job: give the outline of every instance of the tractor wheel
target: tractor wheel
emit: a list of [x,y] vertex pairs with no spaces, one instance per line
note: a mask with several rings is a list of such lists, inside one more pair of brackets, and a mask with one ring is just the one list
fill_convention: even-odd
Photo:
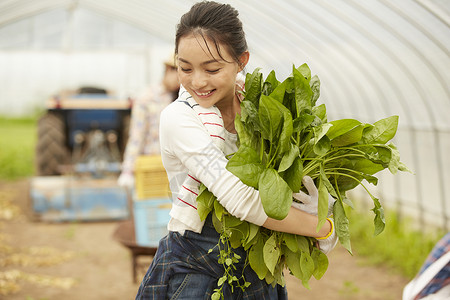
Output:
[[70,152],[66,144],[65,123],[63,118],[60,114],[53,112],[48,112],[38,120],[38,137],[36,149],[36,168],[37,174],[42,176],[61,175],[60,166],[70,163]]
[[130,129],[131,117],[130,115],[126,115],[123,117],[122,124],[121,134],[120,143],[120,151],[122,158],[123,160],[123,158],[128,140],[129,138]]

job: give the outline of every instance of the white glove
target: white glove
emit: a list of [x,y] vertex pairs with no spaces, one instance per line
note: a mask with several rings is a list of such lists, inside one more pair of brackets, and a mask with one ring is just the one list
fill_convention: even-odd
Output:
[[[302,202],[300,203],[293,201],[292,206],[308,213],[317,216],[318,214],[318,201],[319,193],[311,177],[307,176],[302,177],[302,182],[309,194],[309,195],[301,191],[297,193],[293,193],[293,197],[297,200]],[[329,195],[328,206],[328,211],[327,216],[333,215],[333,208],[335,200],[331,195]]]
[[134,188],[134,177],[132,173],[126,172],[122,172],[119,177],[118,180],[118,185],[121,187],[132,189]]
[[335,229],[334,222],[332,218],[327,218],[331,225],[331,230],[329,234],[326,237],[322,238],[317,238],[318,244],[319,244],[319,248],[324,254],[328,254],[336,245],[338,241],[338,237],[336,234]]

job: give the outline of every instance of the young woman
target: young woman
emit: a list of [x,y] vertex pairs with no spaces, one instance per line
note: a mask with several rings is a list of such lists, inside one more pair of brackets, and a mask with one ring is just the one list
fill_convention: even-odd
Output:
[[[241,74],[249,59],[246,40],[237,11],[229,5],[212,2],[201,2],[194,5],[189,12],[183,15],[177,28],[175,47],[181,88],[179,98],[161,113],[160,134],[161,153],[171,186],[173,204],[169,226],[169,235],[162,239],[152,263],[139,289],[136,299],[210,299],[218,280],[223,274],[223,266],[217,263],[218,251],[209,252],[218,242],[219,236],[212,225],[211,216],[202,222],[197,213],[195,199],[200,181],[215,195],[220,203],[233,215],[241,219],[274,230],[320,238],[319,245],[322,251],[327,252],[337,243],[331,221],[326,223],[317,233],[317,190],[312,182],[305,181],[311,196],[296,194],[308,203],[299,209],[292,207],[286,219],[280,220],[269,219],[263,209],[257,190],[247,186],[226,169],[226,155],[236,152],[237,135],[234,125],[235,114],[240,112],[240,93],[244,83]],[[287,299],[286,289],[278,285],[274,287],[259,279],[250,267],[244,268],[245,250],[239,248],[235,250],[242,258],[237,272],[243,273],[250,285],[243,293],[240,289],[234,289],[234,294],[226,285],[223,292],[225,299]]]

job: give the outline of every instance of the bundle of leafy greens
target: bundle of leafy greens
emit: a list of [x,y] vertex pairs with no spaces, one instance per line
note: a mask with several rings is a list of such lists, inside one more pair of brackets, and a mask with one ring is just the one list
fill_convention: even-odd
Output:
[[[343,205],[354,206],[345,193],[361,184],[373,201],[375,235],[381,233],[385,226],[383,209],[378,199],[371,194],[362,181],[377,185],[377,178],[373,175],[387,168],[393,175],[398,171],[408,171],[407,167],[401,162],[399,152],[393,143],[387,143],[397,134],[398,116],[392,116],[368,125],[352,118],[328,122],[325,104],[315,106],[320,94],[320,82],[317,76],[312,76],[308,66],[304,64],[297,68],[293,67],[293,73],[282,82],[277,81],[274,70],[264,79],[259,69],[246,76],[244,98],[241,104],[241,114],[236,116],[235,125],[239,139],[238,150],[229,160],[226,168],[244,183],[258,190],[266,214],[271,218],[282,219],[287,216],[293,200],[292,193],[302,189],[302,179],[306,174],[313,179],[319,191],[318,216],[318,230],[326,222],[329,195],[336,199],[333,210],[335,229],[341,244],[351,253],[349,223]],[[270,284],[285,284],[282,272],[286,268],[307,287],[310,277],[320,279],[328,267],[328,259],[316,246],[314,238],[273,231],[238,219],[231,215],[220,205],[215,196],[202,186],[197,200],[200,217],[203,221],[211,211],[213,223],[220,236],[218,246],[220,251],[219,262],[223,264],[225,272],[212,299],[220,299],[224,283],[244,289],[250,284],[239,274],[234,274],[234,265],[240,258],[232,249],[242,246],[247,252],[247,262],[260,279],[264,279]]]

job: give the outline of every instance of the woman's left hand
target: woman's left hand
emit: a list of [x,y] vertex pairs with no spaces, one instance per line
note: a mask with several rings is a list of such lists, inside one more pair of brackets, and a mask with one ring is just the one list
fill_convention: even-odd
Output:
[[[308,213],[317,216],[318,214],[318,201],[319,193],[317,188],[314,183],[314,182],[310,176],[304,176],[301,181],[309,193],[307,194],[302,191],[297,193],[293,193],[293,198],[301,202],[293,202],[292,206]],[[333,208],[335,200],[331,195],[329,195],[328,204],[328,210],[327,217],[333,214]]]
[[338,236],[336,234],[335,229],[334,222],[332,218],[327,218],[331,225],[331,229],[329,234],[326,237],[322,238],[317,238],[318,244],[319,244],[319,248],[324,254],[328,254],[336,245],[338,240]]

